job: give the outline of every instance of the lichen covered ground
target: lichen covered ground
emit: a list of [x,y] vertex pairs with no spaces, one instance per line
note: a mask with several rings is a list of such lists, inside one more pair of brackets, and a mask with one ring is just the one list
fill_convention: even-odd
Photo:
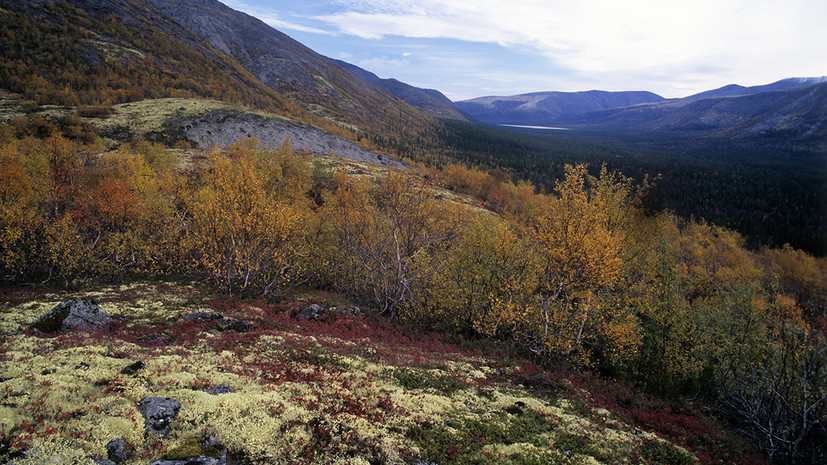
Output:
[[[546,375],[530,362],[492,352],[453,345],[433,336],[399,328],[372,316],[344,317],[323,322],[295,320],[292,315],[311,302],[331,306],[341,304],[341,297],[321,293],[287,298],[279,304],[216,297],[197,285],[155,283],[101,288],[91,292],[60,293],[4,288],[0,306],[0,454],[16,463],[90,463],[90,456],[106,458],[106,443],[122,438],[135,447],[131,463],[150,463],[199,434],[215,437],[242,463],[409,464],[420,462],[498,464],[697,463],[697,454],[631,423],[630,417],[599,407],[582,388],[561,375]],[[26,326],[61,301],[73,296],[92,298],[117,321],[101,330],[44,336]],[[175,398],[182,406],[167,437],[146,434],[137,403],[146,396]],[[220,313],[250,323],[248,332],[236,332],[209,321],[182,318],[195,311]],[[213,395],[204,391],[224,383],[235,392]],[[144,366],[135,373],[121,371],[138,361]]]

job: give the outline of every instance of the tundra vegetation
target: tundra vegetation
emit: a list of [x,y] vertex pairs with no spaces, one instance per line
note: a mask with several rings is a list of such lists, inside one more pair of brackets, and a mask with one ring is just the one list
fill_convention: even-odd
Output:
[[[110,440],[123,439],[133,448],[132,463],[184,457],[197,438],[216,437],[241,463],[764,463],[825,463],[827,261],[778,242],[778,237],[823,255],[823,163],[791,149],[756,161],[754,147],[736,153],[718,141],[681,144],[696,157],[671,157],[560,138],[536,138],[428,118],[403,105],[385,105],[379,97],[364,100],[357,114],[332,94],[321,93],[303,102],[261,83],[236,60],[204,43],[186,41],[142,16],[125,22],[115,14],[134,2],[115,2],[94,15],[68,2],[1,2],[0,57],[0,277],[0,455],[17,463],[89,462],[88,456],[103,458]],[[407,172],[382,172],[362,164],[259,146],[255,140],[197,151],[172,120],[211,112],[250,111],[241,104],[310,124],[362,144],[427,164]],[[97,299],[116,321],[99,330],[42,335],[30,324],[61,301],[74,295]],[[146,397],[175,397],[182,405],[168,436],[146,435],[138,404]],[[309,303],[361,306],[373,310],[324,322],[290,318]],[[662,206],[746,231],[751,248],[732,230],[660,211]],[[242,324],[230,327],[215,319],[183,318],[196,313],[219,313]],[[203,390],[223,385],[234,391],[213,395]],[[664,175],[653,189],[644,173]],[[749,438],[757,456],[737,438]]]
[[[422,459],[442,463],[711,463],[753,457],[710,421],[687,414],[686,409],[712,408],[721,424],[745,434],[764,455],[779,463],[818,463],[825,459],[827,262],[791,248],[746,250],[738,233],[702,222],[687,221],[642,207],[649,186],[603,168],[592,176],[584,165],[569,165],[552,193],[540,193],[528,182],[511,182],[501,170],[487,172],[459,165],[369,173],[292,151],[289,145],[269,150],[251,139],[182,161],[181,152],[141,140],[107,151],[95,136],[68,138],[64,128],[32,121],[0,130],[0,270],[6,284],[3,312],[3,454],[46,449],[75,456],[99,455],[115,433],[136,445],[140,459],[156,458],[194,434],[210,434],[250,460],[319,463],[354,460],[404,462]],[[44,338],[26,326],[60,299],[30,284],[99,291],[120,322],[106,330]],[[392,320],[354,317],[329,325],[287,319],[302,292],[335,292]],[[166,439],[145,439],[134,405],[144,395],[176,396],[185,406],[176,434]],[[179,323],[181,314],[218,307],[253,325],[249,333],[221,332],[197,322]],[[442,342],[447,337],[508,349],[513,356],[462,349]],[[193,279],[198,292],[176,285],[101,287],[101,284]],[[148,369],[136,378],[117,374],[125,358],[143,360]],[[197,390],[224,383],[242,392],[214,398]],[[203,282],[223,296],[207,302]],[[547,382],[531,384],[544,367]]]

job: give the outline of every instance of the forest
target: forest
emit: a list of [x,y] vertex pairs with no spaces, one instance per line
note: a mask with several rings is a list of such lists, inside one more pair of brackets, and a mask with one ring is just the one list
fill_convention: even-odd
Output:
[[552,191],[544,194],[527,181],[511,182],[502,170],[485,171],[457,164],[367,176],[347,174],[286,146],[276,150],[260,147],[255,139],[208,151],[207,156],[187,161],[160,144],[138,141],[109,152],[91,135],[86,142],[65,138],[67,126],[0,126],[0,270],[7,284],[81,286],[85,283],[189,277],[209,282],[226,295],[276,297],[298,286],[338,290],[404,326],[510,344],[546,365],[591,370],[663,398],[689,397],[710,406],[778,463],[821,463],[825,457],[827,400],[827,314],[827,261],[788,246],[750,251],[738,233],[703,221],[690,221],[645,206],[650,186],[602,166],[593,175],[586,164],[566,164]]
[[549,191],[562,176],[564,164],[589,163],[594,174],[604,163],[611,170],[620,172],[640,182],[648,175],[653,185],[645,202],[650,208],[671,210],[680,217],[700,219],[735,230],[742,234],[748,247],[755,249],[765,246],[780,247],[787,243],[818,256],[827,254],[827,213],[824,208],[827,197],[827,156],[815,147],[799,147],[782,140],[736,141],[716,138],[698,139],[682,134],[656,134],[602,133],[578,131],[555,131],[552,136],[535,130],[504,130],[455,121],[444,120],[440,130],[440,139],[447,148],[431,159],[437,163],[452,160],[488,170],[498,168],[504,169],[515,179],[525,179]]

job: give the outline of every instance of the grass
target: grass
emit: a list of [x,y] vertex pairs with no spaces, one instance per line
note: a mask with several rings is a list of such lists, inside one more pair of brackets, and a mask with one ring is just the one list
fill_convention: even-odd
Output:
[[[124,438],[136,451],[128,464],[146,463],[165,457],[180,457],[195,449],[193,437],[214,436],[236,457],[260,463],[335,464],[410,464],[421,460],[443,464],[492,464],[697,463],[700,458],[680,438],[638,427],[629,412],[613,412],[597,385],[593,395],[579,378],[556,379],[561,392],[553,394],[519,383],[539,373],[539,367],[526,360],[501,358],[499,353],[454,345],[434,335],[403,329],[373,316],[345,317],[329,323],[296,320],[289,316],[311,301],[343,302],[342,296],[305,291],[278,304],[216,296],[201,285],[190,283],[139,283],[93,289],[72,296],[94,298],[117,322],[101,330],[43,337],[28,329],[27,324],[69,295],[59,292],[6,288],[0,296],[0,455],[17,463],[45,463],[56,458],[68,463],[90,463],[87,456],[106,458],[106,443]],[[172,397],[183,404],[167,437],[146,435],[137,403],[146,396]],[[216,312],[248,322],[252,329],[243,333],[221,330],[208,321],[182,319],[194,311]],[[234,392],[212,396],[204,390],[224,383]],[[141,361],[144,367],[128,375],[122,369]]]

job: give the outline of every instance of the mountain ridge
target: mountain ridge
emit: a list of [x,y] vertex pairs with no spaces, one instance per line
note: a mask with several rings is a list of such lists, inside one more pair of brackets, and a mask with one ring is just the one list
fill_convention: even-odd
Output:
[[405,83],[393,78],[384,79],[369,71],[350,63],[339,60],[333,61],[361,78],[366,80],[379,87],[392,95],[405,101],[419,110],[434,117],[449,118],[463,120],[467,120],[461,109],[441,92],[434,89],[419,88]]
[[537,92],[504,97],[490,96],[456,102],[458,107],[473,118],[481,122],[499,124],[526,124],[543,125],[550,124],[564,116],[598,110],[662,101],[663,97],[647,91],[635,91],[613,92],[592,90],[580,92],[561,92],[557,91]]
[[401,134],[414,128],[428,125],[427,116],[402,100],[396,99],[378,86],[346,70],[333,60],[316,52],[256,18],[231,8],[216,0],[146,0],[151,4],[171,17],[215,47],[236,59],[261,82],[325,118],[332,119],[385,135]]
[[725,92],[748,92],[743,95],[721,95],[705,98],[695,98],[691,97],[632,107],[609,109],[561,118],[555,123],[578,129],[652,132],[659,131],[682,131],[705,137],[726,137],[738,138],[775,135],[801,139],[823,140],[827,135],[827,81],[817,83],[791,86],[777,90],[753,92],[735,88],[731,88]]
[[596,91],[567,93],[559,92],[538,92],[507,97],[485,97],[457,102],[459,107],[477,121],[488,124],[506,125],[511,124],[550,126],[592,131],[652,132],[677,131],[684,133],[681,137],[707,137],[746,138],[764,136],[776,136],[808,141],[825,148],[818,140],[827,140],[827,77],[790,78],[764,85],[748,87],[733,84],[681,98],[634,101],[630,95],[645,99],[646,94],[615,93]]

